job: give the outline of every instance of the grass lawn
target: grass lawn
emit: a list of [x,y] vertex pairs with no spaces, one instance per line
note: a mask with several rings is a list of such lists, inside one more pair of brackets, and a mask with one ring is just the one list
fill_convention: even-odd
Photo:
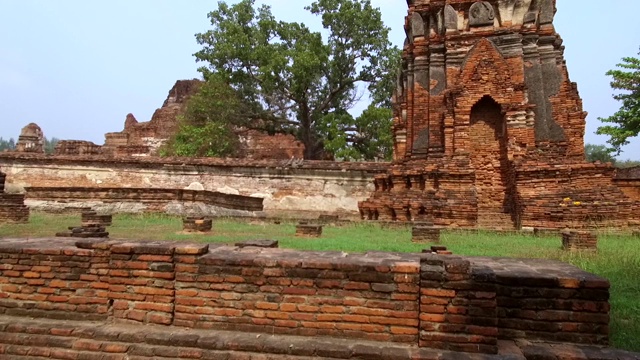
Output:
[[[640,239],[629,236],[599,235],[599,250],[598,254],[580,253],[567,253],[560,250],[561,239],[557,236],[537,237],[526,235],[504,235],[487,232],[471,232],[449,231],[442,233],[441,240],[454,254],[476,256],[499,256],[555,259],[570,263],[583,269],[609,279],[611,283],[611,334],[612,346],[633,351],[640,351],[640,280]],[[268,222],[214,219],[214,231],[210,234],[181,234],[182,222],[180,218],[160,215],[115,215],[113,226],[109,227],[110,238],[140,239],[220,243],[230,243],[241,240],[258,239],[269,239],[278,240],[281,247],[308,250],[338,250],[348,252],[381,251],[404,252],[419,252],[426,246],[412,243],[409,229],[384,228],[374,223],[356,223],[339,227],[324,226],[323,237],[319,239],[303,239],[294,237],[295,223],[284,222],[279,225]],[[59,231],[64,231],[69,226],[80,225],[80,215],[56,215],[33,213],[29,224],[15,225],[0,225],[0,237],[50,237]]]

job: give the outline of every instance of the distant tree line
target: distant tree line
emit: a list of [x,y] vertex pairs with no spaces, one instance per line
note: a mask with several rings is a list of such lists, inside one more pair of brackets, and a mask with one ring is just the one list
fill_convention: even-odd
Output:
[[7,140],[2,137],[0,137],[0,153],[1,151],[10,150],[14,150],[15,148],[16,143],[14,139],[12,138],[11,138]]
[[[44,140],[44,149],[46,154],[53,154],[55,149],[56,144],[60,141],[57,137],[53,137],[49,139],[45,137]],[[16,142],[13,138],[5,139],[2,137],[0,137],[0,152],[7,150],[15,150],[16,146]]]
[[629,159],[621,161],[615,158],[612,154],[611,150],[604,145],[585,144],[585,157],[588,162],[592,162],[599,161],[605,163],[609,162],[619,168],[624,168],[631,167],[640,166],[640,161],[636,160],[631,160]]

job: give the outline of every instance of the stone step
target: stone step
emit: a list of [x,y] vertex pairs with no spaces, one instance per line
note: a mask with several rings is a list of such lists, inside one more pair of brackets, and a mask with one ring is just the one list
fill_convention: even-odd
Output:
[[124,357],[149,358],[139,354],[162,354],[177,359],[194,353],[196,358],[219,359],[236,358],[240,359],[259,358],[278,360],[294,359],[299,360],[361,359],[376,360],[447,360],[551,360],[564,359],[585,360],[608,359],[640,359],[640,354],[597,346],[566,344],[554,344],[530,341],[498,341],[499,354],[475,354],[446,350],[417,347],[407,344],[324,337],[310,337],[270,334],[260,334],[238,331],[226,331],[211,329],[195,329],[172,326],[125,324],[109,324],[99,321],[79,321],[71,319],[36,319],[17,316],[0,315],[0,334],[3,340],[0,349],[0,357],[15,359],[38,359],[37,354],[61,353],[66,358],[89,358],[94,359],[111,358],[111,351],[118,349]]

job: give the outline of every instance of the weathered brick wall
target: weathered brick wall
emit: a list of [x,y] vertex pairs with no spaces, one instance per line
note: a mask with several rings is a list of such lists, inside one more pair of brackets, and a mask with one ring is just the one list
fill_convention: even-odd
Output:
[[182,326],[249,331],[266,331],[278,333],[311,336],[320,335],[357,338],[381,341],[416,343],[418,331],[418,267],[414,256],[368,256],[350,255],[345,258],[340,253],[316,253],[311,256],[303,256],[298,251],[262,250],[238,252],[232,248],[216,249],[199,259],[196,265],[181,266],[176,273],[176,324]]
[[470,261],[464,258],[449,256],[426,255],[421,259],[420,306],[420,346],[433,347],[448,350],[471,352],[494,353],[498,352],[498,330],[496,292],[496,286],[486,274],[491,272],[481,266],[473,269]]
[[0,268],[2,269],[0,279],[0,308],[2,313],[12,315],[47,317],[63,319],[81,319],[106,320],[111,310],[108,281],[110,268],[108,248],[92,250],[78,248],[73,241],[38,241],[3,239],[0,252]]
[[616,171],[614,181],[615,185],[621,189],[627,196],[635,201],[640,202],[640,167],[631,167],[633,168],[617,169]]
[[54,155],[98,155],[102,154],[102,146],[97,145],[92,142],[88,141],[70,140],[60,140],[56,145],[54,151]]
[[516,169],[517,199],[520,212],[522,226],[557,228],[569,228],[608,227],[626,228],[640,223],[640,216],[632,209],[637,208],[637,201],[629,197],[617,186],[613,179],[614,168],[606,164],[543,164],[535,162],[525,162],[518,165]]
[[305,146],[292,135],[288,134],[275,134],[271,135],[254,130],[238,131],[238,134],[242,140],[242,145],[240,151],[246,159],[254,159],[258,160],[269,159],[303,159]]
[[608,344],[609,322],[609,284],[607,280],[591,275],[581,276],[570,265],[547,260],[537,260],[539,267],[533,267],[516,259],[501,259],[481,258],[477,260],[487,266],[495,278],[499,338],[525,338],[577,343]]
[[290,250],[245,248],[218,245],[100,240],[49,239],[5,239],[0,245],[0,313],[4,315],[75,320],[115,321],[129,323],[304,336],[362,339],[455,351],[494,353],[498,352],[498,339],[533,338],[554,341],[559,340],[583,343],[606,343],[608,336],[608,281],[561,263],[548,261],[475,258],[421,254],[302,252]]

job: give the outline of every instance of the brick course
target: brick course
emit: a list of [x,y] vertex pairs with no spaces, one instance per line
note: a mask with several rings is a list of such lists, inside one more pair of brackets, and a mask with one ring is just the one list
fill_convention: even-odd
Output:
[[349,254],[338,252],[304,252],[280,249],[198,244],[141,242],[89,239],[76,241],[69,239],[5,239],[0,246],[0,314],[72,320],[114,321],[132,324],[153,324],[167,326],[302,336],[326,336],[336,338],[362,339],[455,351],[497,353],[500,340],[527,338],[605,345],[608,338],[608,281],[565,264],[554,261],[465,258],[450,255],[377,253]]

